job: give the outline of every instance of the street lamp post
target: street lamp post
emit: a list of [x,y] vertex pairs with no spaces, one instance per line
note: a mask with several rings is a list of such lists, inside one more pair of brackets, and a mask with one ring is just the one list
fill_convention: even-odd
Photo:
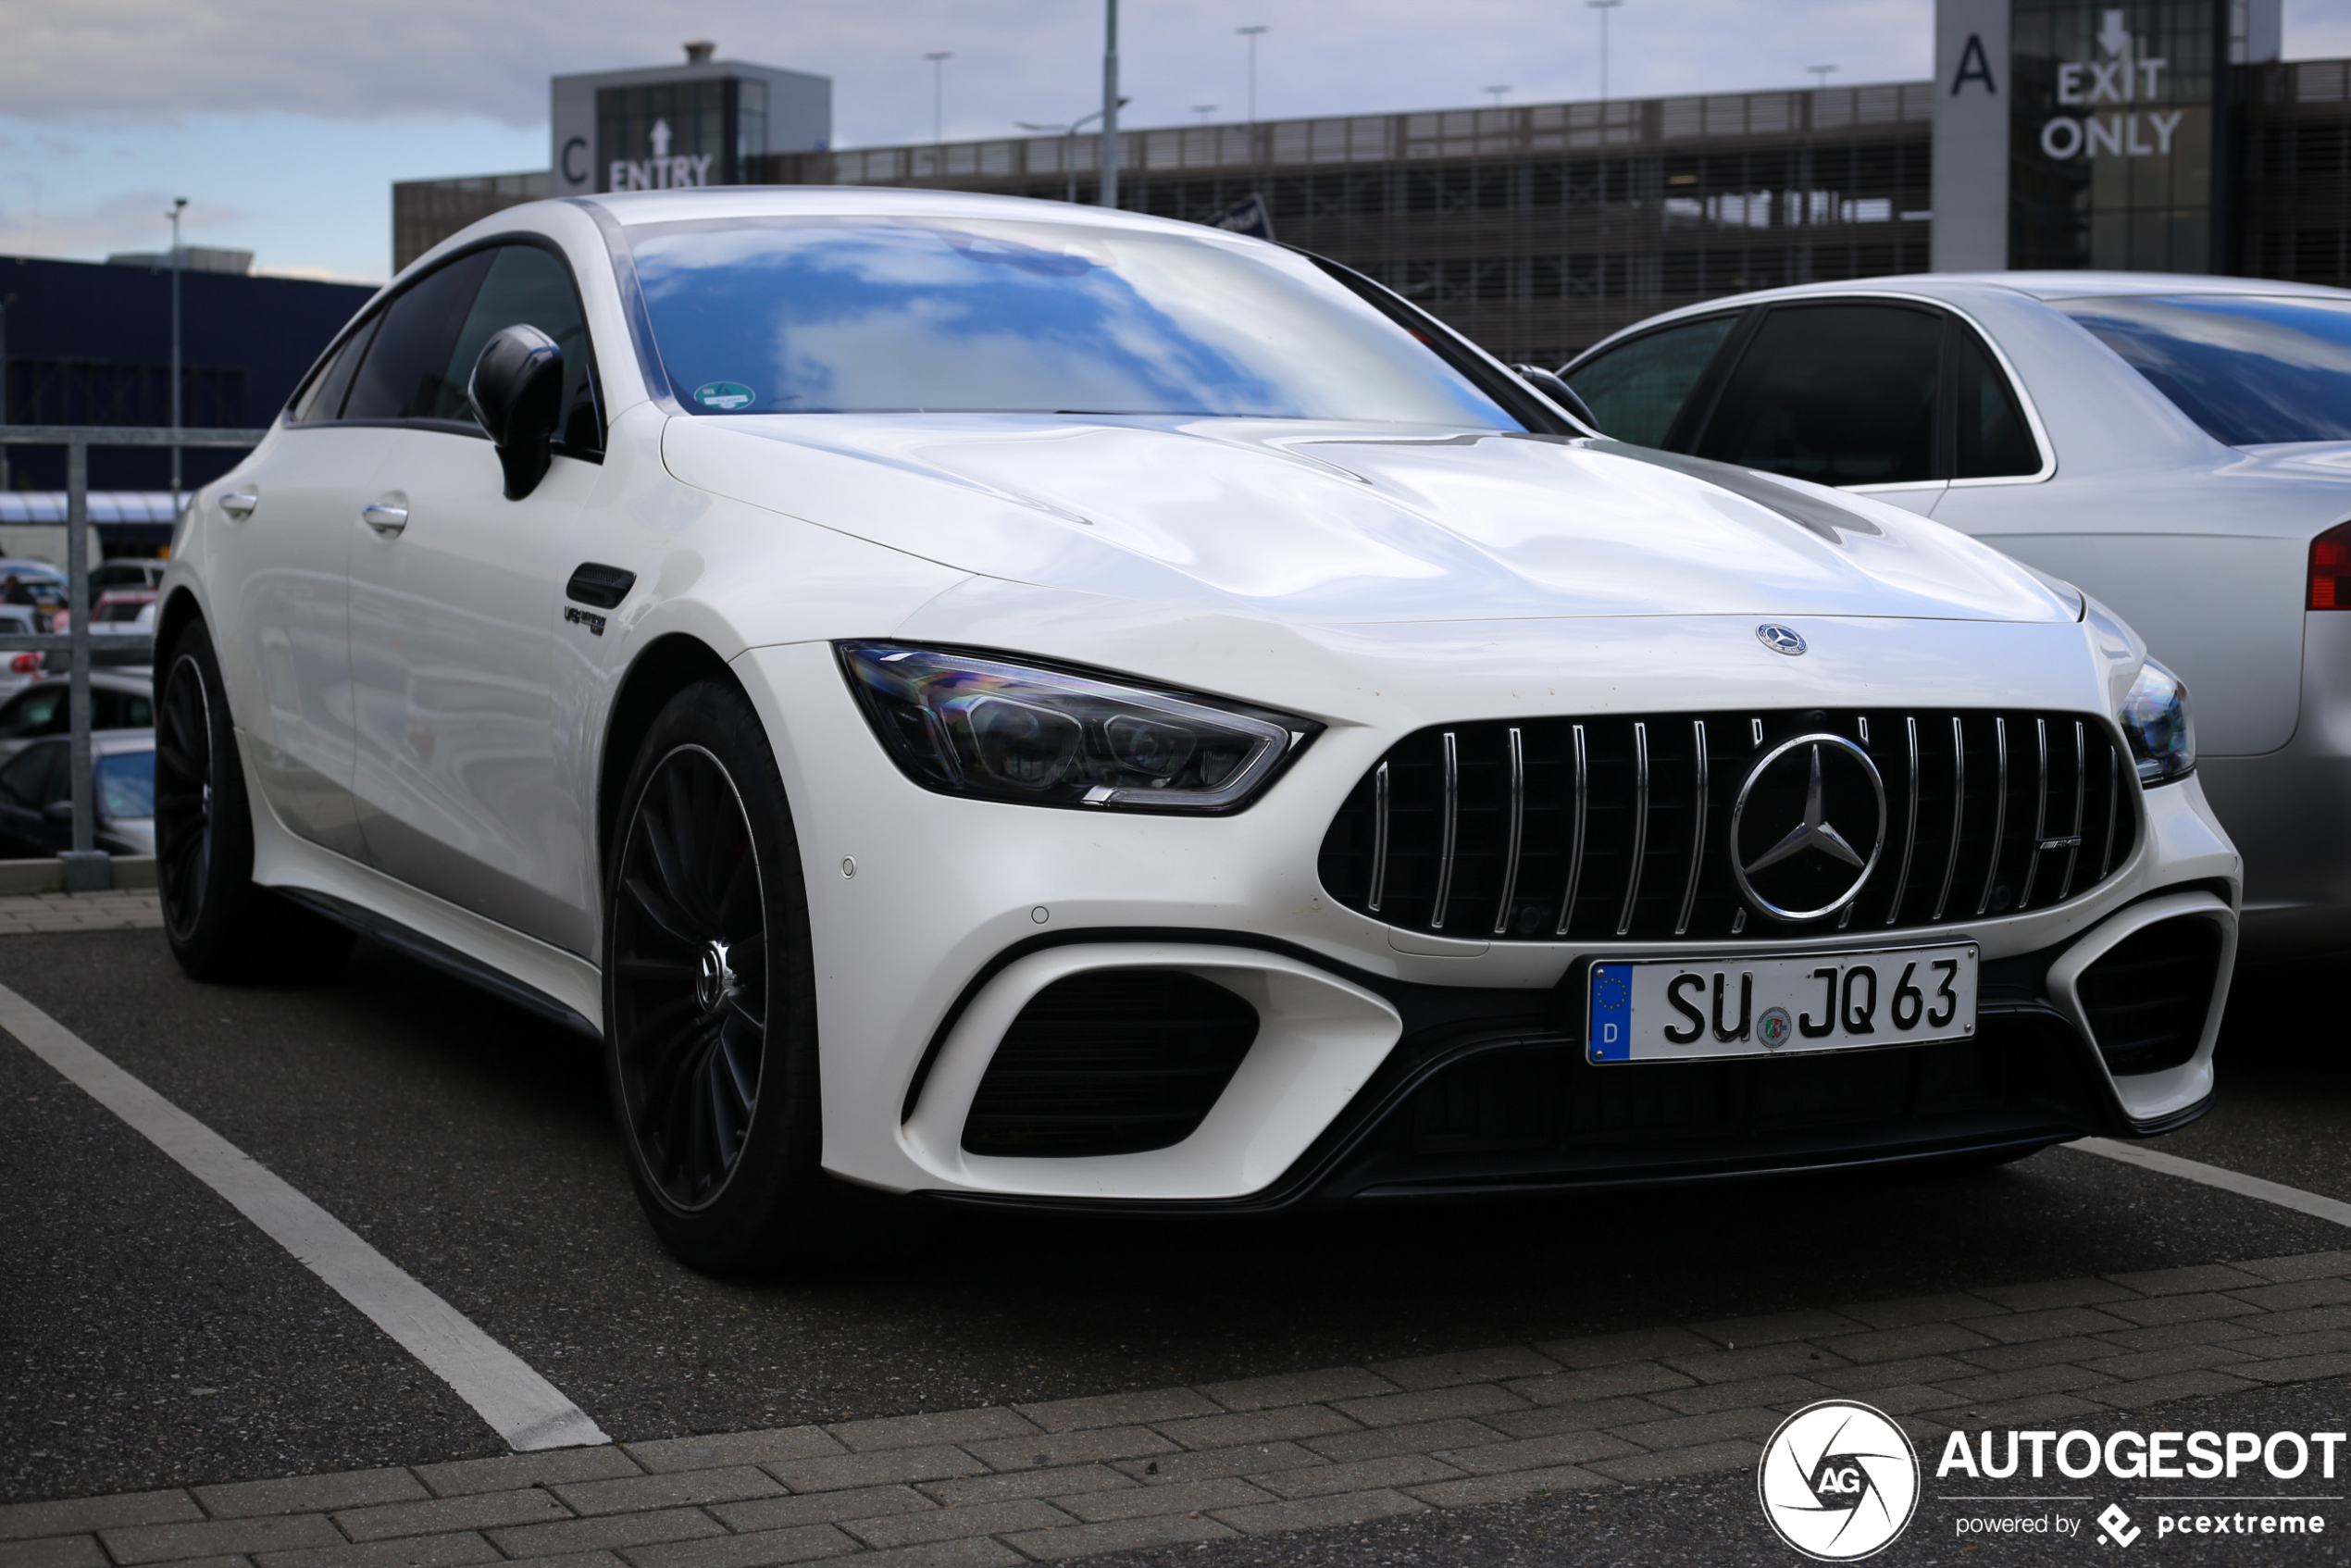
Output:
[[952,57],[952,52],[927,52],[922,57],[932,65],[934,77],[934,144],[943,143],[943,63]]
[[1204,127],[1208,122],[1208,118],[1219,106],[1212,104],[1191,106],[1192,111],[1200,116],[1200,122]]
[[1120,105],[1117,44],[1118,0],[1105,0],[1105,37],[1102,108],[1098,112],[1102,122],[1098,205],[1115,209],[1119,205],[1120,148],[1117,111]]
[[1596,337],[1607,335],[1608,282],[1613,261],[1609,250],[1609,113],[1610,13],[1624,0],[1586,0],[1587,7],[1598,11],[1600,25],[1597,222]]
[[1066,201],[1072,205],[1076,204],[1076,184],[1075,164],[1075,146],[1077,134],[1084,126],[1101,118],[1101,111],[1096,110],[1067,123],[1042,123],[1021,120],[1014,122],[1018,128],[1032,131],[1063,133],[1064,140],[1064,164],[1066,179]]
[[[189,199],[177,197],[168,216],[171,225],[169,398],[169,426],[176,433],[182,427],[182,400],[181,277],[185,257],[180,237],[180,219]],[[175,443],[170,449],[170,489],[175,517],[180,507],[182,480],[182,449]]]
[[[1601,26],[1599,58],[1599,100],[1604,106],[1609,96],[1610,32],[1609,26],[1609,12],[1623,4],[1623,0],[1586,0],[1587,6],[1599,11]],[[1603,106],[1602,145],[1606,145],[1605,111]]]
[[[14,304],[18,296],[12,292],[0,297],[0,427],[8,424],[8,392],[6,335],[7,307]],[[10,477],[6,446],[0,446],[0,492],[10,489]]]
[[1269,31],[1268,25],[1254,25],[1237,28],[1235,31],[1248,41],[1248,85],[1247,93],[1248,121],[1253,127],[1257,120],[1257,44],[1259,37]]
[[1509,85],[1489,85],[1481,90],[1493,95],[1496,106],[1499,108],[1505,95],[1514,89]]

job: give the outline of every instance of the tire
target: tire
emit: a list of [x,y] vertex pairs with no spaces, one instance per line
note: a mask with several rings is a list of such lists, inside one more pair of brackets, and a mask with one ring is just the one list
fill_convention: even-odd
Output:
[[254,838],[251,807],[218,661],[204,623],[193,620],[174,640],[157,680],[155,813],[158,889],[168,942],[181,967],[195,979],[217,982],[262,977],[305,977],[330,972],[349,953],[353,933],[280,898],[253,882]]
[[755,710],[731,682],[707,678],[679,692],[658,714],[630,771],[605,878],[603,962],[608,1082],[633,1181],[651,1225],[672,1254],[691,1267],[719,1275],[771,1272],[827,1250],[835,1206],[823,1173],[813,959],[798,846],[778,770]]

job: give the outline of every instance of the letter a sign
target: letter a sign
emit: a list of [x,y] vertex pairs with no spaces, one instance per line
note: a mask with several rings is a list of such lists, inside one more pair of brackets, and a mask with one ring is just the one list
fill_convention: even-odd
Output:
[[1980,81],[1987,94],[1997,96],[1998,90],[1980,34],[1971,33],[1966,41],[1950,89],[1951,94],[1956,97],[1969,81]]

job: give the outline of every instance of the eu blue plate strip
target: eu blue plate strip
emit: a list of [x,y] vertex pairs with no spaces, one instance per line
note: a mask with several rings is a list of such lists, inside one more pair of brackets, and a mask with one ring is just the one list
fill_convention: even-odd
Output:
[[1590,983],[1590,1022],[1587,1039],[1589,1058],[1596,1062],[1629,1060],[1634,964],[1595,964]]

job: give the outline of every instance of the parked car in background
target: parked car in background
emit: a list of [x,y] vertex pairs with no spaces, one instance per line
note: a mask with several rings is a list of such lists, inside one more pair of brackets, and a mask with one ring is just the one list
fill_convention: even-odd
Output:
[[[44,666],[44,654],[33,651],[0,652],[0,700],[15,693],[38,678]],[[0,635],[33,635],[41,631],[36,610],[29,606],[0,603]]]
[[[155,603],[157,595],[154,589],[112,589],[98,595],[93,605],[91,624],[93,633],[125,635],[136,632],[141,610]],[[70,631],[71,618],[70,611],[59,611],[51,617],[51,631],[61,633]]]
[[2121,615],[2196,696],[2197,773],[2245,859],[2244,952],[2276,958],[2351,945],[2351,292],[2246,279],[2067,272],[1883,278],[1754,292],[1667,313],[1601,342],[1560,372],[1619,441],[1840,487],[1934,517],[2080,588]]
[[[0,703],[0,761],[4,761],[36,739],[69,733],[68,703],[69,681],[64,674],[40,676]],[[154,724],[153,685],[148,672],[99,669],[92,672],[93,727],[96,729],[143,728]]]
[[[69,737],[52,736],[29,744],[0,766],[0,858],[32,858],[54,855],[72,846],[72,817]],[[117,855],[150,855],[155,850],[155,741],[153,729],[97,731],[92,736],[94,847]]]
[[151,591],[158,587],[168,565],[165,560],[142,557],[116,557],[93,565],[90,573],[91,591],[95,594],[119,589],[143,589]]

